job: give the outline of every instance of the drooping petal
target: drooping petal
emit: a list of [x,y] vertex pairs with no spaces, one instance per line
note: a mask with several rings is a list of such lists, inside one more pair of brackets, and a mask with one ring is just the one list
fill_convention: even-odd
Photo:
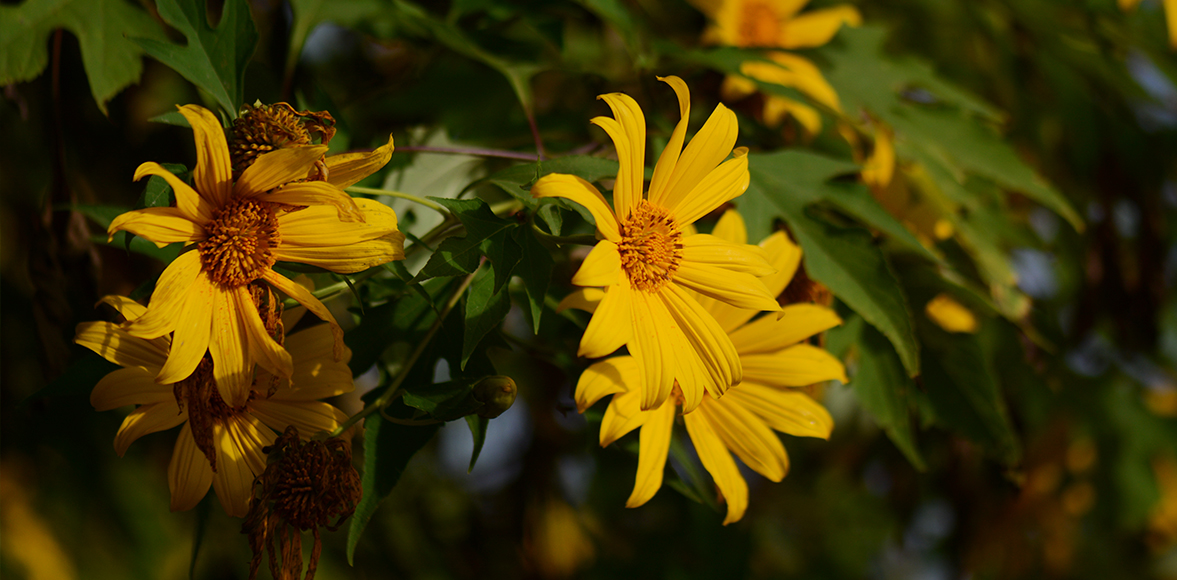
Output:
[[213,473],[209,462],[203,452],[197,447],[189,425],[185,424],[177,439],[168,469],[168,481],[171,494],[170,510],[174,512],[189,510],[196,506],[207,493],[213,478]]
[[682,149],[688,125],[690,110],[690,97],[689,90],[686,84],[681,78],[672,75],[665,77],[656,77],[671,86],[677,97],[680,110],[680,119],[672,133],[655,166],[648,194],[649,201],[653,204],[660,207],[667,207],[666,196],[670,179],[674,174]]
[[727,504],[727,514],[723,525],[737,521],[742,518],[746,510],[748,501],[748,492],[747,485],[729,451],[715,432],[704,413],[696,412],[684,415],[684,423],[702,464],[712,476],[715,483]]
[[390,134],[387,144],[369,152],[347,153],[330,156],[325,161],[328,172],[327,181],[332,184],[342,189],[353,185],[384,167],[390,159],[394,148],[394,137]]
[[155,379],[161,384],[171,384],[184,379],[191,375],[207,351],[211,337],[212,321],[210,315],[218,302],[225,300],[225,292],[211,282],[207,276],[197,276],[184,302],[185,306],[178,315],[172,341],[171,350],[165,363]]
[[797,343],[812,336],[841,324],[842,320],[832,309],[815,304],[800,303],[786,305],[778,316],[768,315],[744,325],[730,333],[732,341],[741,356],[774,352]]
[[861,173],[862,181],[876,191],[883,190],[890,184],[895,168],[895,152],[892,132],[888,127],[879,126],[875,134],[874,147],[869,157],[865,160]]
[[771,265],[776,269],[776,273],[760,278],[772,296],[778,296],[784,291],[796,272],[801,262],[802,252],[801,248],[789,238],[785,232],[778,231],[763,240],[760,245],[769,257]]
[[674,282],[699,293],[739,308],[749,309],[755,311],[778,311],[781,307],[764,286],[762,282],[755,276],[721,267],[683,260],[675,274]]
[[142,367],[156,371],[163,366],[168,353],[159,349],[153,342],[132,336],[123,329],[109,322],[84,322],[77,326],[75,340],[77,344],[86,347],[110,361],[124,367]]
[[744,382],[726,394],[722,402],[730,404],[738,404],[755,414],[770,428],[792,435],[828,439],[833,427],[833,420],[828,411],[819,403],[804,393],[794,389],[773,388],[748,381]]
[[620,241],[618,219],[602,195],[591,183],[577,176],[564,174],[549,174],[539,179],[530,190],[533,198],[557,197],[564,198],[584,206],[594,218],[598,232],[605,239],[616,243]]
[[196,105],[178,106],[179,111],[188,121],[194,133],[197,155],[197,161],[193,174],[196,190],[213,208],[220,208],[228,203],[232,189],[232,174],[230,156],[223,127],[219,120],[208,110]]
[[611,93],[598,96],[608,104],[614,115],[614,120],[604,116],[595,118],[590,121],[599,126],[607,132],[615,145],[619,162],[619,171],[613,193],[614,201],[614,208],[619,219],[624,221],[642,198],[644,177],[645,123],[644,116],[640,108],[632,98],[622,93]]
[[123,328],[133,336],[150,339],[159,337],[173,330],[183,310],[187,307],[186,299],[197,277],[201,275],[201,261],[199,252],[191,251],[180,254],[164,271],[157,282],[145,314],[124,324]]
[[306,146],[283,148],[267,152],[256,157],[254,163],[244,170],[234,186],[234,194],[240,196],[252,196],[269,191],[274,188],[300,179],[304,179],[316,161],[322,159],[327,150],[327,145],[310,145]]
[[202,226],[193,221],[180,210],[172,207],[154,207],[126,212],[115,217],[108,227],[108,234],[112,237],[117,231],[126,231],[146,239],[161,248],[169,244],[178,242],[186,244],[204,239],[206,235]]
[[734,244],[741,245],[747,244],[747,233],[745,221],[740,213],[733,209],[728,209],[720,218],[716,224],[712,232],[713,236],[720,239]]
[[250,402],[250,412],[268,426],[278,432],[283,432],[289,424],[296,426],[304,439],[310,438],[320,432],[332,432],[346,421],[349,416],[330,404],[317,401],[284,401],[272,399],[268,400],[260,399]]
[[843,364],[827,351],[812,345],[801,343],[773,353],[746,355],[741,357],[746,380],[776,387],[799,387],[835,379],[844,383],[848,382]]
[[375,200],[363,198],[351,198],[364,216],[363,222],[341,222],[335,209],[331,206],[311,206],[297,211],[280,214],[277,219],[282,238],[282,246],[330,247],[347,245],[381,238],[398,231],[397,216],[391,208]]
[[114,447],[118,456],[122,457],[131,443],[144,435],[169,429],[187,420],[187,412],[181,412],[174,399],[173,400],[138,407],[125,418],[116,435],[114,442]]
[[600,240],[586,257],[572,279],[573,285],[594,287],[603,286],[612,286],[618,283],[618,278],[621,273],[621,260],[617,244],[607,240]]
[[626,503],[626,507],[633,508],[641,506],[654,496],[661,486],[671,440],[673,424],[676,412],[674,402],[668,401],[657,409],[645,413],[649,416],[640,429],[639,458],[634,488]]
[[635,429],[643,425],[651,417],[651,412],[640,410],[641,393],[636,390],[615,394],[610,402],[602,419],[599,435],[600,446],[605,447]]
[[138,167],[132,180],[138,181],[147,176],[152,175],[162,177],[172,189],[176,199],[176,209],[180,211],[183,216],[197,224],[203,224],[212,220],[212,207],[194,190],[186,183],[156,162],[145,162]]
[[[782,481],[788,470],[788,460],[785,449],[777,435],[752,413],[740,405],[729,403],[726,397],[722,399],[707,401],[701,411],[707,418],[714,431],[728,449],[732,450],[747,466],[774,482]],[[738,391],[743,385],[732,389],[732,392]]]
[[277,260],[302,263],[319,267],[342,274],[349,274],[359,272],[369,268],[404,258],[404,234],[398,231],[394,231],[384,237],[346,245],[300,246],[283,244],[272,251]]
[[128,405],[147,405],[166,402],[175,399],[172,385],[159,385],[154,381],[155,371],[139,367],[117,369],[104,376],[95,386],[91,393],[90,402],[96,411],[105,411]]
[[243,286],[227,290],[222,298],[214,301],[212,315],[212,338],[209,343],[209,352],[213,361],[213,376],[220,396],[224,402],[235,407],[245,404],[252,386],[254,377],[254,363],[249,346],[249,339],[242,315],[238,308],[242,293],[248,295],[247,287]]
[[97,304],[107,304],[115,308],[128,322],[142,316],[148,308],[128,297],[113,295],[106,295],[99,300]]
[[741,272],[755,276],[765,276],[776,272],[763,249],[757,246],[734,243],[714,235],[698,234],[683,237],[683,261],[714,266],[737,272]]
[[345,222],[361,222],[366,219],[354,199],[341,189],[326,182],[319,181],[288,183],[275,191],[267,192],[249,192],[245,195],[263,201],[298,206],[330,205],[335,208],[338,218]]
[[[240,317],[237,323],[243,326],[247,340],[251,359],[274,375],[283,378],[289,378],[294,370],[291,356],[282,346],[277,343],[267,330],[254,303],[247,290],[243,289],[230,295],[236,303],[236,310]],[[271,277],[279,278],[290,286],[304,291],[306,290],[272,271],[267,271],[265,279],[272,284]],[[286,288],[278,286],[280,290],[290,295]],[[312,300],[325,309],[319,301],[312,296]]]
[[641,291],[631,291],[631,327],[633,335],[627,344],[631,354],[637,361],[642,374],[642,385],[640,389],[642,409],[652,409],[662,404],[670,394],[673,388],[675,367],[673,343],[669,338],[670,333],[681,332],[676,326],[662,299],[658,296]]
[[[697,185],[704,181],[733,150],[738,131],[736,115],[720,103],[705,124],[682,152],[667,183],[663,206],[670,210],[679,224],[691,223],[743,191],[715,203],[688,220],[680,207],[689,204],[692,208],[700,205],[691,198],[706,192],[696,192]],[[744,175],[748,174],[744,160]]]
[[[341,361],[334,361],[334,339],[329,325],[322,324],[312,327],[287,336],[284,346],[294,360],[293,375],[289,380],[281,380],[277,390],[270,400],[277,401],[309,401],[336,396],[354,390],[353,376],[351,370],[346,363],[350,359],[351,351],[347,348]],[[259,383],[263,385],[269,374],[259,377]]]
[[227,514],[233,517],[244,517],[248,512],[248,503],[251,496],[253,479],[264,471],[266,459],[262,449],[274,442],[276,436],[256,419],[246,414],[229,417],[224,423],[215,423],[213,437],[217,452],[217,469],[212,482],[214,490]]
[[[668,207],[677,224],[692,223],[727,202],[743,194],[750,184],[750,175],[748,170],[747,149],[742,147],[733,151],[733,157],[694,181],[681,183],[682,188],[691,187],[686,194],[677,198],[672,197],[669,201],[674,205]],[[689,145],[680,164],[686,161],[686,153],[690,152]],[[697,135],[692,141],[692,145],[700,139]]]
[[672,283],[667,285],[661,294],[672,318],[701,360],[710,380],[706,385],[707,390],[717,397],[721,395],[731,386],[740,382],[742,376],[740,359],[731,341],[710,315],[705,311],[679,287]]
[[[279,290],[297,301],[321,319],[329,324],[335,340],[334,354],[336,360],[341,360],[345,349],[342,330],[327,307],[313,295],[310,291],[269,269],[263,276],[265,280]],[[287,361],[290,356],[282,349]],[[282,376],[289,376],[289,371],[284,374],[276,373]]]
[[824,45],[829,42],[843,25],[856,26],[860,25],[862,21],[861,15],[856,8],[850,5],[843,4],[830,8],[815,10],[802,14],[784,23],[781,28],[779,38],[779,46],[788,49],[811,48]]
[[633,316],[633,303],[635,295],[640,293],[631,289],[625,280],[608,288],[604,298],[599,304],[583,334],[578,351],[578,356],[597,358],[607,356],[632,340],[635,330],[632,320]]
[[571,293],[559,302],[555,311],[559,313],[569,308],[573,308],[593,313],[606,295],[605,289],[592,287],[579,289]]
[[631,390],[637,390],[641,379],[636,361],[631,356],[617,356],[596,363],[585,369],[578,380],[574,395],[577,403],[578,411],[582,413],[602,398],[606,396]]

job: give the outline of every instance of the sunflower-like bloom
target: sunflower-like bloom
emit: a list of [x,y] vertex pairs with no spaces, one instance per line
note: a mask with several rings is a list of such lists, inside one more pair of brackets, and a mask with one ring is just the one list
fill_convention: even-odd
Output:
[[[150,340],[174,333],[173,346],[155,381],[165,385],[189,377],[208,351],[212,355],[214,377],[222,398],[232,406],[244,404],[253,380],[254,363],[284,378],[292,373],[291,355],[274,339],[276,331],[265,324],[253,295],[272,288],[288,295],[330,324],[336,340],[335,354],[342,354],[342,332],[327,308],[307,290],[272,269],[276,261],[300,262],[340,273],[353,273],[403,257],[404,235],[398,231],[395,212],[376,201],[352,198],[329,182],[304,180],[327,148],[321,145],[279,149],[259,156],[233,183],[229,152],[221,125],[208,110],[190,105],[179,108],[194,130],[198,155],[194,172],[195,190],[154,161],[138,167],[135,180],[154,174],[165,179],[175,192],[176,206],[136,210],[120,215],[109,226],[110,235],[124,229],[162,246],[174,242],[196,245],[173,261],[159,277],[147,312],[124,328],[132,336]],[[387,151],[368,154],[379,159],[392,149],[391,140]]]
[[587,207],[595,219],[599,240],[571,281],[578,286],[605,288],[574,295],[573,300],[604,295],[580,342],[579,356],[601,358],[626,345],[641,369],[641,408],[658,408],[668,397],[677,379],[688,411],[699,405],[705,390],[717,396],[741,380],[742,372],[733,344],[712,316],[702,308],[691,291],[752,310],[779,310],[779,306],[757,277],[774,271],[759,248],[706,235],[684,236],[685,228],[724,203],[744,193],[750,182],[745,148],[733,150],[738,128],[735,115],[721,104],[684,150],[690,100],[686,84],[676,76],[663,78],[677,93],[682,117],[656,165],[648,193],[643,195],[645,124],[643,113],[633,99],[621,93],[601,95],[617,118],[597,117],[592,120],[612,137],[620,162],[611,208],[593,184],[573,175],[553,174],[540,178],[531,190],[534,197],[563,197]]
[[[705,397],[696,410],[682,415],[687,431],[705,468],[710,472],[727,505],[725,524],[741,520],[748,503],[748,487],[731,455],[732,451],[749,467],[773,481],[781,481],[789,468],[787,453],[774,430],[797,436],[828,438],[833,422],[825,408],[797,388],[832,379],[848,382],[842,363],[824,350],[803,341],[842,322],[828,307],[805,303],[785,305],[780,318],[770,314],[751,321],[756,312],[704,299],[704,305],[732,340],[744,369],[743,381],[718,399]],[[581,413],[605,396],[613,394],[600,428],[600,444],[605,447],[636,428],[640,428],[639,460],[635,488],[627,502],[627,507],[643,506],[661,486],[678,405],[683,403],[678,393],[659,406],[645,411],[640,404],[640,371],[632,356],[619,356],[592,365],[580,376],[575,395]],[[779,271],[763,279],[772,292],[781,293],[798,267],[802,251],[779,231],[761,243]],[[742,218],[731,210],[722,217],[712,235],[740,244],[747,240]]]
[[[333,334],[325,324],[287,336],[286,345],[295,360],[291,377],[283,380],[260,371],[243,405],[226,404],[213,384],[211,359],[205,357],[192,375],[173,385],[161,385],[154,380],[160,368],[166,364],[173,341],[168,335],[151,340],[134,337],[118,325],[107,322],[85,322],[78,326],[75,341],[123,367],[102,378],[91,393],[91,403],[99,412],[133,404],[138,407],[126,417],[114,440],[115,450],[121,457],[131,443],[143,435],[183,425],[176,442],[168,472],[172,512],[192,509],[206,494],[211,484],[227,514],[243,518],[247,512],[253,481],[267,466],[263,448],[275,442],[275,432],[294,424],[305,437],[338,428],[348,417],[341,410],[318,400],[354,390],[351,373],[346,363],[351,351],[345,351],[344,361],[335,361]],[[113,296],[102,299],[131,321],[142,318],[149,310],[128,298]]]

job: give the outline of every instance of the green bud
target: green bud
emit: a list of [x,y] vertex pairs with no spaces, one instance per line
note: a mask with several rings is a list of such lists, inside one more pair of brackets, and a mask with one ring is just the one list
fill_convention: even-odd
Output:
[[511,407],[517,395],[517,386],[511,378],[506,376],[491,376],[485,378],[475,385],[473,389],[473,394],[476,400],[483,404],[477,411],[478,416],[489,419],[497,417]]

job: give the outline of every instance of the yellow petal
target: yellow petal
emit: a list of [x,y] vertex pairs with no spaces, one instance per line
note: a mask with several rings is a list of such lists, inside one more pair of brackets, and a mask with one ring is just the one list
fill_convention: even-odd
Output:
[[785,118],[792,116],[804,129],[807,135],[812,136],[820,133],[822,125],[821,115],[812,107],[784,97],[771,95],[766,97],[764,107],[764,114],[765,124],[769,126],[777,126],[784,122]]
[[875,135],[874,149],[863,165],[861,173],[862,179],[867,185],[876,190],[883,190],[889,185],[893,175],[895,164],[895,152],[893,142],[892,131],[885,127],[879,127]]
[[815,304],[801,303],[786,305],[778,316],[768,315],[742,326],[730,334],[733,343],[741,356],[777,351],[797,343],[809,337],[841,324],[842,320],[832,309]]
[[620,255],[616,244],[607,240],[600,240],[590,252],[572,279],[572,284],[580,286],[600,287],[617,285],[621,269]]
[[801,248],[789,238],[785,232],[778,231],[763,240],[760,245],[769,259],[771,266],[776,269],[776,273],[760,277],[771,296],[778,296],[784,291],[796,272],[801,262],[802,252]]
[[124,330],[109,322],[83,322],[78,325],[74,341],[102,356],[109,361],[124,367],[142,367],[157,371],[164,363],[168,354],[149,341],[132,336]]
[[721,99],[728,102],[740,100],[757,92],[758,88],[754,82],[742,76],[732,75],[726,75],[720,89]]
[[349,416],[330,404],[317,401],[300,401],[260,400],[250,402],[250,412],[267,426],[281,433],[290,425],[296,426],[302,438],[307,439],[321,432],[332,432],[346,421]]
[[807,344],[798,344],[778,352],[767,354],[759,354],[740,356],[745,380],[776,387],[800,387],[834,379],[844,382],[848,382],[843,364],[826,350]]
[[204,239],[206,235],[202,226],[194,222],[177,208],[167,207],[155,207],[126,212],[115,217],[107,228],[110,236],[119,231],[126,231],[149,240],[161,248],[171,243],[181,242],[186,244]]
[[822,74],[820,69],[810,60],[793,53],[774,51],[767,55],[771,61],[746,61],[740,64],[740,73],[762,82],[777,84],[797,89],[815,101],[836,112],[841,112],[839,100],[836,92]]
[[734,209],[728,209],[720,218],[712,231],[712,235],[725,241],[735,244],[742,245],[747,244],[747,232],[745,222],[740,213]]
[[663,289],[662,296],[673,320],[700,358],[711,380],[705,385],[708,391],[717,397],[721,395],[731,386],[740,382],[742,375],[740,359],[731,341],[708,313],[675,284],[669,284]]
[[670,445],[675,414],[675,405],[668,401],[656,410],[646,412],[649,416],[640,431],[639,460],[634,488],[626,503],[627,508],[639,507],[652,498],[662,485],[664,471]]
[[160,385],[154,382],[155,371],[139,367],[132,367],[115,370],[99,380],[91,393],[90,402],[96,411],[105,411],[128,405],[148,405],[175,400],[172,385]]
[[651,415],[651,412],[641,410],[640,406],[641,394],[638,390],[616,394],[611,400],[602,419],[599,436],[600,445],[604,448],[634,429],[642,426]]
[[394,142],[393,137],[390,133],[387,144],[370,152],[348,153],[330,156],[325,160],[328,171],[328,182],[340,188],[345,188],[353,185],[384,167],[390,159],[394,149]]
[[249,347],[249,341],[245,325],[238,307],[242,293],[249,301],[247,286],[225,290],[223,295],[213,302],[212,319],[212,337],[209,343],[209,352],[213,361],[213,376],[220,396],[223,401],[233,407],[244,405],[253,384],[254,372],[254,363]]
[[633,335],[627,344],[631,354],[637,361],[642,374],[641,399],[641,409],[654,409],[666,400],[673,389],[675,364],[673,343],[670,339],[671,333],[682,332],[677,329],[663,301],[659,296],[640,291],[631,291],[631,326]]
[[224,291],[212,283],[207,276],[198,276],[192,286],[184,302],[184,307],[178,315],[172,341],[171,350],[165,363],[155,379],[161,384],[175,383],[190,376],[207,352],[211,336],[212,322],[210,315],[217,302],[224,299]]
[[251,196],[268,191],[281,185],[305,178],[316,161],[322,159],[327,150],[327,145],[310,145],[277,149],[258,156],[252,165],[244,170],[234,186],[234,194],[240,196]]
[[185,105],[178,108],[180,113],[187,119],[194,132],[197,156],[197,161],[193,174],[197,192],[210,204],[217,209],[228,203],[232,189],[232,175],[230,156],[223,127],[219,120],[208,110],[196,105]]
[[[677,192],[681,189],[691,188],[685,196],[679,197],[671,196],[669,200],[672,205],[668,207],[677,224],[692,223],[728,201],[743,194],[749,185],[750,179],[745,147],[733,151],[734,158],[721,164],[713,170],[701,176],[699,180],[690,182],[679,182],[672,191]],[[689,145],[681,163],[685,162],[691,149]],[[700,140],[697,134],[692,141],[692,145]]]
[[174,400],[138,407],[125,418],[116,435],[114,442],[114,448],[119,457],[123,456],[131,443],[144,435],[172,428],[187,420],[187,413],[182,413]]
[[397,216],[391,208],[377,201],[363,198],[351,198],[364,216],[364,222],[341,222],[337,212],[333,207],[318,205],[279,215],[277,219],[282,238],[282,246],[332,247],[346,245],[381,238],[398,231]]
[[133,320],[141,316],[146,312],[147,308],[139,303],[127,297],[115,295],[106,295],[99,300],[99,304],[105,303],[113,307],[128,321]]
[[594,218],[598,232],[603,238],[616,243],[620,241],[617,217],[607,203],[602,195],[592,184],[577,176],[562,174],[550,174],[539,179],[530,190],[533,198],[557,197],[564,198],[584,206]]
[[[701,407],[701,411],[725,446],[737,455],[745,464],[771,481],[778,482],[782,480],[788,471],[788,460],[784,447],[776,434],[755,415],[740,405],[729,403],[727,397],[717,400],[709,400]],[[731,390],[734,392],[740,390],[741,385]]]
[[[297,301],[322,320],[329,324],[334,338],[334,354],[336,360],[341,360],[344,354],[343,333],[329,309],[308,290],[271,270],[266,272],[262,277],[269,283],[284,293]],[[287,362],[290,355],[284,350],[278,347]],[[287,371],[285,374],[275,373],[283,376],[289,376],[291,372]],[[282,356],[273,352],[271,356]],[[260,317],[257,322],[260,324]],[[273,359],[276,363],[278,359]],[[253,311],[256,313],[256,307]]]
[[202,451],[197,447],[189,425],[185,424],[177,439],[168,469],[168,481],[171,494],[170,511],[185,511],[194,508],[206,494],[212,482],[213,474],[210,464]]
[[604,289],[592,287],[579,289],[569,294],[557,305],[556,312],[559,313],[569,308],[573,308],[593,313],[604,298],[606,293]]
[[[293,359],[293,376],[288,380],[281,380],[278,389],[270,399],[277,401],[308,401],[336,396],[354,390],[353,375],[347,364],[352,352],[347,348],[341,361],[334,361],[334,339],[329,325],[322,324],[312,327],[287,336],[284,346]],[[269,378],[267,374],[259,379],[259,384]]]
[[[283,378],[289,378],[294,370],[291,356],[282,346],[277,343],[267,330],[254,303],[247,290],[242,287],[240,291],[231,293],[229,298],[236,302],[235,308],[239,316],[238,324],[243,326],[251,358],[258,364],[274,375]],[[294,296],[285,288],[274,283],[274,279],[281,279],[289,286],[301,290],[309,296],[309,292],[272,271],[267,271],[263,278],[268,282],[297,300],[299,296]],[[326,310],[322,303],[311,297],[321,310]]]
[[690,93],[686,84],[681,78],[672,75],[665,77],[656,77],[661,81],[670,85],[676,94],[680,110],[680,119],[672,133],[656,164],[653,174],[648,196],[649,201],[655,205],[666,208],[666,195],[668,191],[667,187],[677,165],[681,154],[689,121],[690,107]]
[[186,299],[197,277],[201,275],[202,266],[199,252],[191,251],[181,254],[166,268],[157,281],[146,313],[132,321],[125,323],[122,327],[133,336],[150,339],[159,337],[173,330],[183,310],[187,307]]
[[[696,186],[706,178],[733,150],[738,131],[738,126],[735,114],[720,103],[715,109],[707,121],[682,152],[667,183],[663,206],[670,210],[679,224],[693,223],[698,218],[717,207],[719,202],[691,218],[685,217],[680,206],[688,204],[692,207],[698,205],[692,198],[707,191],[695,192]],[[747,173],[745,160],[744,173]]]
[[946,331],[956,333],[975,333],[978,328],[978,322],[976,316],[967,308],[945,293],[940,293],[926,304],[925,313],[930,319]]
[[641,379],[636,361],[631,356],[618,356],[596,363],[585,369],[578,380],[575,392],[575,397],[579,413],[584,412],[602,398],[606,396],[631,390],[637,390]]
[[248,505],[255,477],[261,474],[266,464],[262,448],[273,443],[276,438],[272,432],[247,414],[229,417],[224,424],[218,423],[214,425],[214,444],[217,450],[217,470],[214,475],[212,485],[226,513],[233,517],[244,517],[248,512]]
[[716,266],[683,260],[675,274],[674,282],[702,294],[736,307],[760,311],[764,310],[776,311],[781,308],[759,279],[752,275]]
[[590,358],[600,358],[610,354],[631,341],[634,331],[633,321],[633,299],[637,293],[624,283],[609,287],[603,299],[594,313],[582,337],[578,351],[578,356]]
[[703,413],[696,412],[684,415],[685,426],[699,457],[701,462],[710,474],[728,506],[724,525],[737,521],[742,518],[747,508],[748,496],[747,485],[727,448],[715,433],[710,423]]
[[828,411],[820,404],[804,393],[793,389],[774,388],[746,381],[729,391],[721,402],[731,404],[737,403],[758,416],[771,428],[792,435],[828,439],[833,427],[833,420]]
[[610,106],[615,118],[595,117],[591,122],[603,128],[610,136],[616,148],[619,162],[619,170],[613,194],[615,212],[619,219],[624,220],[643,197],[645,136],[646,130],[644,116],[640,108],[632,98],[622,93],[611,93],[598,96]]
[[851,26],[861,25],[862,17],[855,7],[843,4],[830,8],[811,11],[796,17],[782,25],[779,38],[779,47],[792,49],[803,48],[811,48],[823,45],[830,41],[843,24]]
[[363,271],[369,268],[404,258],[404,234],[396,231],[381,238],[340,246],[301,246],[284,244],[273,250],[273,254],[277,260],[302,263],[312,265],[338,273],[347,274]]
[[176,199],[176,208],[186,218],[198,224],[204,224],[212,219],[212,208],[196,191],[169,171],[157,163],[153,162],[147,162],[139,165],[132,180],[137,181],[148,175],[154,175],[163,178],[172,189]]
[[346,222],[363,222],[365,217],[354,199],[341,189],[326,182],[319,181],[290,183],[277,190],[268,193],[262,192],[249,192],[245,195],[264,201],[299,206],[329,205],[335,208],[339,219]]
[[741,243],[734,243],[713,235],[700,234],[691,236],[685,236],[682,242],[684,263],[704,264],[760,277],[775,273],[776,269],[770,264],[766,254],[760,247]]

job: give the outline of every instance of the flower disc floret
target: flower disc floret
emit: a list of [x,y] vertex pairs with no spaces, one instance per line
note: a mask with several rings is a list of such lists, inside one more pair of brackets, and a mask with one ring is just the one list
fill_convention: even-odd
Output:
[[280,245],[281,238],[273,204],[246,199],[237,199],[213,213],[214,219],[205,226],[207,237],[198,244],[203,268],[213,281],[224,286],[242,286],[259,278],[277,262],[272,250]]
[[630,216],[619,224],[621,240],[618,244],[622,267],[634,287],[647,292],[657,291],[672,279],[683,258],[682,232],[676,227],[674,221],[666,209],[654,205],[642,199]]

